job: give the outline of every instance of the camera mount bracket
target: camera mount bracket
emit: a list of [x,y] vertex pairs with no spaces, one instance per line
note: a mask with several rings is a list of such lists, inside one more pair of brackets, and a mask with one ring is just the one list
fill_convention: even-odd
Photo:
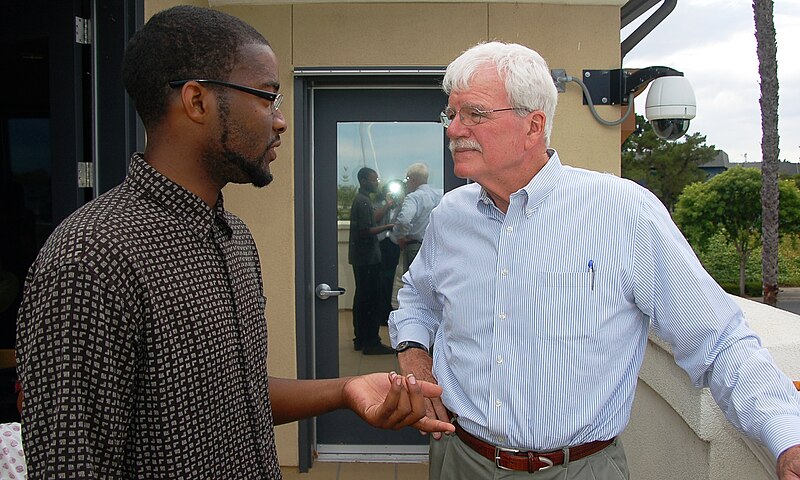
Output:
[[[635,96],[646,88],[647,84],[657,78],[667,76],[683,76],[683,73],[669,67],[656,66],[637,69],[587,70],[583,70],[583,76],[582,80],[589,92],[593,105],[627,105],[630,94]],[[584,105],[588,104],[585,95],[583,101]]]

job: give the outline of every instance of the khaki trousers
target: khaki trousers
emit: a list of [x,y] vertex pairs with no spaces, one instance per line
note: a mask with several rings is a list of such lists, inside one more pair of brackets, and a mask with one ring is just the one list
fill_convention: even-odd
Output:
[[476,452],[462,442],[455,434],[443,435],[441,441],[431,438],[429,480],[489,480],[512,479],[545,480],[629,480],[629,473],[623,448],[619,439],[601,451],[581,459],[532,473],[504,470],[496,467],[494,463]]
[[411,264],[414,260],[418,253],[420,249],[421,245],[420,243],[413,243],[405,246],[403,252],[404,272],[407,272]]

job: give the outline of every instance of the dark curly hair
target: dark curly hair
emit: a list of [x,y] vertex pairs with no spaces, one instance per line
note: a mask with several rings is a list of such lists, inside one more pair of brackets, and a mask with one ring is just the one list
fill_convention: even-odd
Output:
[[226,80],[236,64],[240,46],[251,44],[261,44],[269,46],[269,42],[252,27],[236,17],[214,10],[189,6],[179,6],[156,13],[132,38],[126,48],[122,70],[123,83],[146,127],[156,125],[165,114],[167,101],[172,90],[168,85],[168,81],[200,78]]
[[376,172],[372,168],[366,167],[362,167],[357,173],[357,178],[360,184],[367,180],[368,177],[370,173],[378,173]]

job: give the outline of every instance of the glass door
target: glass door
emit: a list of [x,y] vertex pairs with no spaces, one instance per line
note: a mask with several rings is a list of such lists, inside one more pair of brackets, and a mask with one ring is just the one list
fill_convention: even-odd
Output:
[[[374,169],[381,181],[381,188],[371,196],[374,206],[379,207],[389,194],[398,204],[402,202],[406,169],[413,163],[425,163],[429,171],[429,183],[432,187],[447,190],[463,183],[452,176],[452,160],[438,115],[448,100],[437,85],[421,87],[324,87],[312,89],[313,121],[313,264],[315,291],[325,284],[333,291],[345,290],[343,295],[316,295],[313,302],[314,362],[316,378],[327,378],[398,369],[396,355],[367,355],[354,347],[353,298],[355,286],[352,266],[348,262],[348,247],[351,204],[359,188],[357,173],[363,167]],[[340,459],[368,455],[394,459],[406,455],[427,455],[427,438],[410,427],[397,432],[373,429],[350,412],[335,412],[318,418],[316,424],[316,442],[318,455],[333,455]],[[402,261],[382,266],[382,275],[388,275],[393,286],[390,295],[395,298],[402,272]],[[381,314],[379,333],[383,344],[390,344],[385,319]],[[369,289],[374,294],[381,289]]]

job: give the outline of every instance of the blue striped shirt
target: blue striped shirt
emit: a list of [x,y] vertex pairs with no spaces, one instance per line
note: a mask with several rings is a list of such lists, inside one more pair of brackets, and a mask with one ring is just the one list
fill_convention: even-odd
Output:
[[421,241],[424,237],[431,211],[437,206],[442,197],[443,193],[441,189],[436,189],[427,184],[422,184],[415,191],[408,194],[403,201],[401,208],[394,220],[395,226],[389,235],[396,244],[398,238],[405,237],[410,240],[416,240]]
[[740,309],[706,272],[658,199],[643,187],[612,175],[563,166],[552,150],[550,161],[524,188],[511,195],[507,214],[501,213],[478,183],[464,186],[447,193],[433,212],[419,256],[405,275],[399,297],[400,309],[392,313],[390,324],[391,343],[409,339],[428,345],[435,342],[433,374],[444,389],[443,403],[458,416],[464,429],[494,444],[512,448],[551,450],[614,437],[623,431],[628,422],[649,328],[673,346],[675,359],[696,386],[708,386],[725,415],[738,428],[763,443],[776,454],[800,442],[800,396],[747,325]]

